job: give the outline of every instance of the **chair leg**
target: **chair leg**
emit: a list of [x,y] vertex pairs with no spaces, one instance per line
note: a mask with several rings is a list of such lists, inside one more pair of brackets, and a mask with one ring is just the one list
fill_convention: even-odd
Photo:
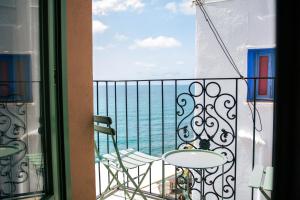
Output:
[[[133,178],[130,176],[128,172],[126,172],[126,174],[130,181],[134,186],[136,188],[138,188],[138,186],[135,182]],[[139,190],[138,191],[141,195],[144,200],[148,200],[147,199],[141,190],[139,189],[137,189],[135,190]],[[130,199],[132,199],[131,197]]]
[[[126,200],[126,196],[128,196],[130,200],[133,200],[134,196],[138,193],[141,195],[144,200],[147,200],[146,196],[144,194],[140,189],[141,185],[146,177],[146,176],[150,170],[152,163],[150,163],[148,167],[139,184],[136,184],[136,183],[132,177],[126,169],[123,169],[123,183],[120,182],[117,177],[118,171],[115,173],[113,173],[113,172],[108,166],[104,165],[108,171],[112,176],[113,177],[109,184],[103,193],[100,198],[100,200],[105,199],[105,192],[106,194],[109,190],[109,188],[114,180],[116,180],[118,187],[122,188],[124,191],[125,196],[125,200]],[[130,196],[128,191],[126,188],[125,178],[124,173],[127,176],[134,186],[136,188],[132,196]]]
[[[110,168],[108,166],[104,165],[108,171],[113,177],[112,181],[115,180],[116,180],[116,181],[118,185],[118,187],[121,187],[124,191],[126,195],[130,198],[130,196],[125,186],[123,186],[123,185],[118,179],[116,175],[118,172],[118,171],[114,174]],[[110,184],[106,189],[106,190],[109,189]]]
[[[125,185],[126,183],[125,178],[125,174],[126,173],[122,172],[123,176],[123,184],[124,188],[126,187]],[[126,194],[124,189],[124,192],[125,200],[126,200]]]
[[138,191],[143,197],[145,197],[143,193],[140,189],[141,185],[143,182],[150,169],[152,165],[152,162],[147,169],[140,182],[137,186],[130,200],[132,200]]
[[[106,193],[108,193],[110,189],[111,184],[112,184],[115,179],[116,175],[118,172],[118,171],[114,174],[111,170],[107,168],[108,171],[112,176],[113,177],[110,181],[108,185],[105,190],[100,197],[100,200],[101,200],[105,199]],[[116,181],[118,182],[117,179]]]
[[102,194],[100,198],[100,200],[104,199],[106,193],[109,191],[110,187],[114,180],[114,179],[115,178],[111,179],[108,185],[105,190]]
[[263,195],[267,200],[271,200],[271,197],[261,188],[259,189]]

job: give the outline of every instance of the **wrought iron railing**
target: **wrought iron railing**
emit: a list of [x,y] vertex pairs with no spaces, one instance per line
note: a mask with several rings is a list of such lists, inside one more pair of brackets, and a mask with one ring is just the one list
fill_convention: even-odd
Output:
[[43,152],[43,129],[40,128],[40,120],[42,111],[40,104],[41,104],[40,93],[42,85],[42,81],[0,81],[0,199],[15,199],[44,196],[45,192],[44,163]]
[[[238,131],[246,131],[251,134],[253,140],[251,149],[252,153],[250,162],[253,168],[256,161],[256,134],[265,126],[264,122],[268,120],[273,124],[273,118],[263,119],[258,101],[271,102],[274,95],[274,78],[201,78],[197,79],[173,79],[151,80],[94,80],[94,110],[95,114],[110,116],[113,120],[112,126],[117,132],[117,142],[121,149],[130,147],[149,154],[159,156],[170,150],[186,148],[207,149],[219,152],[225,155],[228,160],[224,168],[225,184],[220,188],[222,170],[218,168],[208,169],[202,173],[198,171],[178,168],[174,170],[175,184],[174,194],[170,193],[166,185],[165,169],[167,165],[162,162],[160,186],[159,192],[153,190],[152,174],[157,172],[150,171],[149,181],[149,187],[144,188],[145,193],[167,199],[180,199],[180,191],[184,189],[180,183],[189,182],[191,197],[201,195],[209,199],[221,199],[221,194],[224,193],[224,199],[236,199],[237,156],[238,152],[237,136]],[[113,151],[108,137],[95,136],[95,141],[101,153],[107,153]],[[97,191],[99,196],[105,187],[102,180],[106,179],[110,180],[109,174],[104,177],[101,166],[96,164],[97,176]],[[259,90],[263,83],[262,80],[268,80],[267,96],[271,98],[263,98]],[[272,106],[267,111],[273,117]],[[272,133],[272,126],[264,130]],[[253,189],[250,196],[253,200]],[[185,175],[188,170],[189,179]]]

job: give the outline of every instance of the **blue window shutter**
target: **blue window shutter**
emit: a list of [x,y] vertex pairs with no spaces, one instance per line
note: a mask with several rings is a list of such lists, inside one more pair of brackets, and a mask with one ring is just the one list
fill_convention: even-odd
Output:
[[0,102],[33,102],[32,92],[32,88],[31,65],[32,67],[31,58],[31,54],[0,54],[0,62],[8,64],[8,73],[5,77],[6,80],[1,80],[4,76],[0,76],[0,80],[4,84],[8,85],[8,94],[0,94]]
[[[256,50],[252,49],[250,50],[248,50],[248,77],[256,77],[255,74],[256,57]],[[248,79],[248,83],[247,100],[249,101],[253,101],[254,99],[254,80],[252,79]]]
[[[268,56],[269,63],[268,66],[268,77],[275,77],[275,72],[276,68],[275,63],[275,49],[273,48],[270,48],[266,49],[249,49],[248,52],[248,77],[252,78],[254,77],[258,77],[259,79],[259,62],[260,56]],[[270,79],[268,79],[268,88],[267,95],[259,95],[259,90],[258,83],[257,81],[256,88],[254,88],[254,80],[252,79],[248,79],[248,85],[247,100],[249,101],[253,101],[254,99],[254,95],[256,92],[256,100],[265,100],[269,101],[274,99],[274,80]]]

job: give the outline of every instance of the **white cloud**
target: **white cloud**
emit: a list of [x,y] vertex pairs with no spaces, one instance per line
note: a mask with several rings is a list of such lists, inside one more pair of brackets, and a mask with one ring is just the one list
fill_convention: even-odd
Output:
[[100,21],[98,20],[93,20],[93,25],[92,23],[93,27],[93,33],[102,33],[109,27]]
[[165,9],[166,9],[174,13],[178,12],[177,11],[177,4],[174,2],[170,2],[165,5]]
[[170,2],[165,5],[165,9],[171,12],[176,13],[180,12],[181,13],[185,15],[195,15],[196,11],[195,7],[192,0],[183,0],[179,3],[174,2]]
[[128,40],[128,37],[126,35],[117,33],[114,35],[114,38],[118,41],[124,41]]
[[106,44],[108,45],[100,46],[94,46],[93,49],[99,51],[110,49],[114,48],[117,46],[114,44]]
[[128,10],[140,11],[143,9],[144,5],[145,4],[141,1],[143,0],[94,0],[93,3],[93,14],[96,15],[105,15],[110,12],[120,12]]
[[129,47],[129,49],[144,48],[152,49],[163,48],[172,48],[181,46],[181,44],[179,41],[172,37],[160,36],[156,37],[150,37],[140,40],[136,40],[134,44]]
[[196,13],[196,9],[191,0],[184,0],[183,2],[179,4],[179,9],[183,14],[188,15],[194,15]]

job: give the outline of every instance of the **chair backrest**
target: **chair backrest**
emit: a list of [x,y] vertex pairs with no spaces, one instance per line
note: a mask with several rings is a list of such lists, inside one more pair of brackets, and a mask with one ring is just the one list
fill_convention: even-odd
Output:
[[250,177],[249,184],[248,183],[249,187],[257,188],[260,188],[262,184],[262,182],[264,167],[261,165],[255,165]]
[[[112,120],[111,118],[107,116],[103,116],[95,115],[94,118],[94,130],[98,132],[99,133],[103,133],[111,136],[112,140],[116,155],[120,165],[123,169],[125,169],[120,155],[119,150],[117,146],[116,140],[114,136],[116,135],[115,131],[112,127],[111,129]],[[95,151],[97,155],[98,158],[102,158],[101,157],[99,150],[95,143]],[[104,124],[104,126],[101,126],[101,124]]]
[[[94,122],[97,122],[95,123],[97,124],[94,123],[94,130],[100,132],[98,133],[103,133],[105,134],[114,136],[115,134],[115,130],[109,126],[112,124],[112,121],[110,117],[104,116],[95,115],[94,118]],[[104,124],[105,126],[101,125]]]
[[269,166],[267,168],[266,166],[265,172],[265,176],[263,186],[262,186],[264,190],[272,191],[273,189],[273,167]]

